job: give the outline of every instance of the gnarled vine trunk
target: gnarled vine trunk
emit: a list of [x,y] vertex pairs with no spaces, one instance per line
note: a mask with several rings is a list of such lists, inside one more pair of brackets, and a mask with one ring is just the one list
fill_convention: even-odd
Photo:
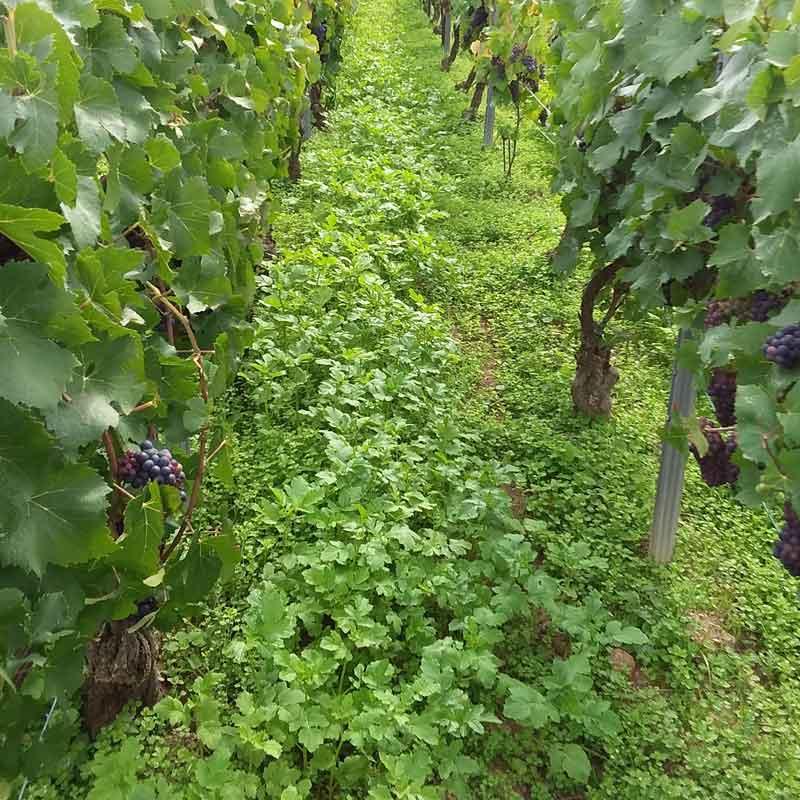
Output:
[[475,80],[476,76],[476,69],[474,66],[470,71],[466,78],[460,83],[456,84],[456,87],[459,91],[468,92],[472,86]]
[[310,106],[313,118],[313,123],[316,128],[323,131],[327,126],[327,122],[325,110],[322,100],[323,90],[322,82],[318,81],[310,85],[309,90],[309,96]]
[[444,71],[448,71],[455,60],[458,54],[460,46],[460,25],[456,24],[453,28],[453,39],[449,53],[442,59],[441,68]]
[[464,113],[464,118],[467,120],[475,120],[478,114],[486,85],[485,83],[478,83],[475,88],[469,108]]
[[613,282],[617,273],[622,267],[621,262],[615,262],[596,272],[584,288],[580,311],[581,343],[576,356],[576,370],[571,389],[572,398],[575,409],[591,417],[606,417],[610,415],[612,406],[612,391],[620,376],[611,363],[612,350],[604,341],[605,326],[620,306],[627,292],[627,287],[615,287],[609,308],[600,324],[594,320],[594,308],[598,297],[604,288]]
[[113,721],[128,702],[137,701],[149,706],[154,704],[163,696],[164,690],[159,667],[160,649],[159,634],[151,628],[144,628],[131,633],[127,630],[135,623],[135,619],[129,618],[105,624],[99,634],[89,645],[87,652],[88,676],[84,685],[84,699],[83,714],[85,726],[93,738],[102,727]]

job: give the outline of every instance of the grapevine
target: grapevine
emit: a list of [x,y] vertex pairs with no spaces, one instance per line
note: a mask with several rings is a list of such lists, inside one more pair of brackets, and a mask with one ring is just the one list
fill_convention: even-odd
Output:
[[[211,533],[192,526],[211,456],[224,442],[213,408],[231,382],[251,335],[248,320],[273,204],[268,180],[288,174],[288,154],[296,149],[299,113],[325,59],[333,63],[350,6],[345,2],[266,6],[245,2],[232,9],[188,4],[175,13],[171,3],[140,6],[87,2],[74,15],[46,4],[5,3],[0,49],[0,174],[9,191],[0,207],[0,566],[14,588],[4,590],[9,623],[0,642],[0,748],[7,755],[0,766],[0,785],[33,764],[26,754],[47,708],[74,695],[84,674],[81,654],[88,652],[87,707],[103,707],[107,698],[96,693],[98,661],[90,656],[108,646],[121,652],[134,641],[158,654],[155,627],[167,628],[189,614],[236,558],[236,544],[228,533]],[[42,617],[42,609],[58,605],[64,613]],[[108,709],[126,702],[121,687]],[[59,587],[68,585],[71,600],[66,608]],[[51,761],[59,759],[58,744],[52,744]],[[127,619],[147,623],[133,631]]]
[[[578,6],[565,0],[555,0],[540,7],[555,31],[548,53],[548,75],[555,92],[551,124],[557,132],[559,172],[555,187],[562,195],[567,222],[553,263],[561,272],[574,270],[586,245],[592,254],[594,276],[614,264],[623,264],[609,289],[629,286],[626,308],[633,314],[659,307],[696,331],[693,357],[700,381],[710,374],[709,390],[722,428],[735,427],[726,438],[708,422],[701,423],[710,451],[700,459],[705,476],[714,484],[736,482],[739,500],[750,505],[785,501],[794,509],[800,501],[800,463],[793,421],[800,408],[793,370],[800,364],[800,306],[795,298],[800,224],[800,184],[792,164],[800,145],[797,133],[800,117],[793,90],[794,52],[777,53],[775,43],[797,37],[800,20],[788,4],[699,4],[692,11],[676,0],[628,9],[592,0]],[[784,564],[793,565],[794,512],[787,518]],[[740,469],[736,477],[728,455],[735,448]]]

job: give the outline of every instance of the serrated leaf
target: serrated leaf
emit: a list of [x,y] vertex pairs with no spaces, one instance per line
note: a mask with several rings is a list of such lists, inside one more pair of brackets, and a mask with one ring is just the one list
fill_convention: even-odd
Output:
[[93,56],[102,73],[110,77],[114,71],[124,74],[133,73],[138,63],[138,58],[136,50],[131,39],[127,34],[121,18],[111,14],[104,14],[99,25],[92,29],[89,35],[89,44]]
[[71,227],[78,249],[83,249],[94,245],[101,231],[101,201],[99,187],[95,179],[81,175],[77,180],[77,195],[75,205],[72,207],[62,202],[61,210]]
[[77,363],[72,353],[51,341],[33,333],[23,324],[0,317],[0,396],[16,404],[23,404],[46,411],[55,408],[70,381]]
[[0,138],[8,138],[11,133],[14,129],[17,113],[17,106],[15,98],[4,90],[0,89]]
[[667,84],[692,70],[701,61],[706,59],[711,52],[711,42],[702,25],[685,21],[679,8],[675,8],[659,20],[658,29],[646,41],[642,53],[643,57],[641,67],[646,72],[655,76]]
[[152,165],[163,172],[169,172],[180,164],[181,161],[179,152],[173,143],[164,134],[160,134],[156,137],[148,140],[144,146],[149,159]]
[[68,400],[64,400],[46,415],[48,427],[58,435],[64,447],[74,449],[90,441],[98,439],[105,429],[117,427],[119,420],[118,409],[128,414],[141,400],[146,391],[142,345],[138,337],[122,336],[114,340],[88,343],[80,350],[81,366],[67,390]]
[[168,214],[170,237],[174,245],[176,258],[184,258],[203,255],[210,250],[210,215],[212,208],[207,185],[203,178],[196,176],[186,181],[179,189],[174,202],[170,205]]
[[109,82],[95,76],[87,75],[81,80],[79,101],[74,106],[75,118],[80,138],[89,150],[98,154],[103,153],[110,145],[113,139],[124,142],[126,136],[126,129],[116,93]]
[[76,203],[78,182],[76,165],[59,149],[55,149],[51,166],[51,173],[55,188],[56,195],[61,203],[71,207]]
[[701,200],[695,200],[686,207],[672,211],[667,218],[665,232],[667,237],[677,242],[696,243],[708,240],[712,234],[712,230],[704,225],[703,221],[709,211],[709,205]]
[[19,97],[15,114],[24,121],[16,128],[9,138],[9,142],[20,154],[26,169],[33,172],[46,164],[55,150],[58,132],[58,109],[55,99],[48,94],[39,94]]
[[55,339],[70,346],[82,345],[94,338],[71,294],[59,285],[54,284],[50,279],[45,265],[34,262],[11,262],[5,264],[0,272],[0,311],[7,317],[23,323],[30,332],[42,337]]
[[63,465],[53,458],[52,441],[42,426],[22,410],[0,400],[0,558],[42,576],[47,563],[66,565],[84,562],[109,552],[113,544],[106,523],[106,497],[110,489],[98,474],[85,465],[73,464]]
[[15,243],[35,260],[46,264],[55,283],[63,282],[66,272],[66,262],[61,248],[55,243],[39,236],[40,233],[50,233],[59,229],[65,221],[61,215],[44,209],[24,207],[0,203],[0,232]]
[[[125,509],[124,522],[124,535],[117,540],[119,550],[113,555],[113,563],[141,577],[145,583],[149,578],[158,573],[160,562],[159,548],[164,537],[164,517],[159,486],[156,482],[149,482],[139,496],[129,501]],[[163,572],[157,583],[148,585],[159,585],[163,579]]]
[[728,25],[732,25],[743,22],[750,22],[758,11],[760,0],[723,0],[723,7],[725,20]]
[[759,208],[766,214],[779,214],[791,208],[800,194],[800,135],[792,141],[779,148],[763,152],[757,161],[757,186],[759,198]]

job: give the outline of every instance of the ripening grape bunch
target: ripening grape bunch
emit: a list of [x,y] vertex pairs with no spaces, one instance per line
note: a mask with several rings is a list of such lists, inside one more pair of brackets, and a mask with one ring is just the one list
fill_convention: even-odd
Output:
[[139,446],[139,451],[131,450],[126,451],[119,463],[118,471],[119,477],[123,483],[127,483],[136,489],[143,488],[148,482],[153,481],[163,485],[174,486],[180,490],[180,495],[182,502],[188,498],[184,489],[185,481],[185,474],[182,466],[172,455],[168,449],[158,449],[151,440],[143,440]]
[[795,577],[800,577],[800,519],[790,503],[786,502],[784,506],[784,525],[773,548],[774,555],[791,575]]
[[317,38],[319,47],[322,47],[325,42],[327,33],[327,25],[323,22],[322,22],[315,25],[311,26],[311,31],[313,35]]
[[703,220],[703,224],[713,229],[718,228],[722,222],[734,214],[736,207],[735,201],[732,197],[725,195],[719,195],[711,198],[710,206],[710,210]]
[[792,324],[781,329],[766,340],[763,348],[763,352],[766,359],[785,369],[792,369],[800,363],[800,324]]
[[701,457],[693,444],[690,448],[698,463],[702,478],[707,485],[712,487],[735,484],[739,475],[739,467],[730,459],[737,448],[737,442],[735,432],[730,433],[728,438],[724,438],[720,432],[716,430],[709,420],[701,417],[698,421],[702,432],[708,443],[708,449],[705,455]]
[[510,59],[512,63],[517,61],[525,55],[526,49],[525,45],[517,43],[513,45]]
[[792,290],[785,290],[778,294],[764,290],[758,290],[744,298],[713,300],[708,303],[704,324],[706,329],[731,322],[734,317],[740,322],[765,322],[778,311],[782,310],[792,296]]
[[707,391],[715,410],[718,422],[721,426],[728,427],[736,424],[735,405],[737,382],[737,373],[732,370],[718,368],[713,371]]

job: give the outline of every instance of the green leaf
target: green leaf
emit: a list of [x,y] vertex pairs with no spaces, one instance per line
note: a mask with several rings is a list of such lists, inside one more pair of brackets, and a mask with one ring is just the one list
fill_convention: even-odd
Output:
[[61,210],[71,227],[78,249],[83,249],[94,245],[101,231],[101,203],[99,187],[95,179],[88,177],[82,176],[77,179],[77,195],[74,208],[62,202]]
[[210,216],[212,205],[206,182],[203,178],[196,176],[186,181],[180,188],[175,199],[169,208],[168,214],[170,237],[174,245],[176,258],[184,258],[202,255],[210,250]]
[[152,165],[163,172],[169,172],[180,164],[181,161],[179,152],[173,143],[164,134],[159,134],[158,136],[147,141],[144,146],[149,159]]
[[504,705],[503,713],[506,717],[538,729],[546,725],[549,721],[558,722],[560,718],[558,711],[542,694],[532,687],[519,683],[515,683],[510,690],[509,696]]
[[75,118],[80,138],[89,150],[98,154],[103,153],[110,145],[113,138],[123,142],[126,138],[126,129],[117,97],[112,86],[109,82],[95,76],[87,75],[82,78],[80,88],[80,98],[74,107]]
[[576,782],[585,783],[591,774],[591,765],[587,755],[583,748],[576,744],[568,744],[566,745],[556,745],[550,748],[549,752],[551,772],[557,774],[561,772],[565,773]]
[[626,644],[631,644],[642,645],[648,643],[649,640],[646,634],[639,629],[633,626],[626,626],[614,634],[614,640],[619,643]]
[[9,138],[9,143],[21,154],[23,163],[28,170],[32,172],[45,165],[51,157],[56,147],[58,128],[58,108],[55,99],[48,94],[38,94],[18,98],[16,114],[25,121],[16,128]]
[[657,28],[646,41],[642,53],[641,69],[668,84],[676,78],[688,73],[711,54],[711,42],[702,24],[685,22],[680,9],[676,7],[662,18],[658,18]]
[[713,234],[712,230],[704,225],[703,221],[710,209],[708,205],[701,200],[696,200],[682,209],[677,209],[669,213],[666,223],[665,233],[667,237],[678,242],[695,243],[708,240]]
[[783,213],[792,207],[800,194],[800,135],[791,142],[787,142],[781,147],[763,152],[757,161],[757,188],[759,197],[758,206],[763,215]]
[[119,73],[126,74],[133,72],[138,65],[138,58],[136,50],[131,39],[127,34],[122,21],[119,17],[109,14],[104,14],[101,19],[100,25],[92,29],[89,34],[89,44],[94,58],[101,71],[109,77],[115,71]]
[[66,389],[77,363],[72,353],[49,340],[36,335],[25,325],[0,316],[0,363],[2,367],[2,379],[0,383],[0,396],[15,404],[23,404],[44,410],[52,409],[57,405]]
[[219,560],[221,565],[220,582],[225,583],[233,577],[236,565],[241,561],[241,552],[230,523],[225,523],[223,534],[209,537],[205,539],[205,543],[213,550]]
[[119,420],[118,409],[127,414],[142,400],[146,390],[143,355],[141,340],[133,336],[121,336],[116,339],[86,344],[80,351],[81,367],[67,389],[68,401],[63,399],[54,410],[47,412],[47,426],[56,433],[67,449],[74,449],[90,441],[98,439],[105,429],[117,427]]
[[56,195],[61,203],[70,206],[74,206],[76,201],[78,185],[76,165],[59,149],[54,150],[51,172],[55,187]]
[[48,233],[58,230],[64,222],[64,218],[60,215],[44,209],[24,207],[0,203],[0,232],[15,243],[35,260],[47,264],[52,278],[57,283],[63,282],[66,272],[66,262],[61,248],[55,243],[40,237],[39,233]]
[[732,25],[742,22],[750,22],[756,14],[759,8],[760,0],[723,0],[724,17],[727,24]]
[[15,98],[11,96],[8,92],[0,89],[0,138],[7,139],[14,129],[17,115],[17,106]]
[[160,564],[159,548],[164,537],[164,516],[158,483],[149,482],[138,497],[129,501],[125,509],[124,522],[124,535],[117,540],[120,549],[113,555],[113,563],[143,578],[147,578],[157,572]]
[[28,331],[44,338],[51,338],[73,347],[84,344],[94,338],[71,294],[59,285],[54,284],[50,279],[45,265],[34,262],[8,262],[0,271],[0,310],[7,317],[24,324]]
[[25,412],[0,400],[0,558],[41,575],[48,563],[66,565],[84,562],[109,552],[113,545],[106,523],[106,497],[110,489],[99,475],[87,466],[76,464],[62,464],[54,458],[52,440],[43,427]]

